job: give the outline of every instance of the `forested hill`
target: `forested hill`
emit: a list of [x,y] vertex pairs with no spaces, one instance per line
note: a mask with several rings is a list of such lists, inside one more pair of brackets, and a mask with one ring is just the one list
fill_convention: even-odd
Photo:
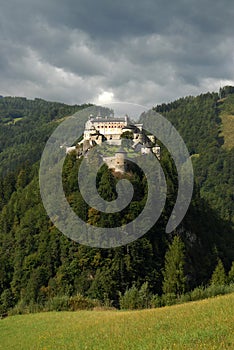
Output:
[[[209,93],[194,97],[185,97],[171,103],[156,106],[155,110],[166,116],[174,125],[186,142],[193,161],[195,173],[195,188],[192,202],[186,216],[176,231],[169,235],[164,232],[175,201],[177,186],[175,169],[168,153],[163,148],[161,163],[167,178],[168,196],[166,207],[159,221],[145,236],[126,246],[113,249],[101,249],[82,246],[68,239],[54,227],[47,216],[41,201],[38,180],[38,162],[45,142],[54,129],[63,118],[86,106],[68,106],[63,104],[47,102],[39,99],[32,101],[21,98],[0,98],[0,284],[0,311],[18,305],[25,306],[36,303],[44,305],[53,298],[64,295],[69,296],[79,293],[87,297],[111,302],[118,307],[120,295],[133,286],[139,289],[147,281],[148,291],[155,294],[170,293],[180,294],[202,284],[208,284],[217,262],[221,260],[227,273],[230,269],[234,256],[233,212],[234,150],[229,130],[233,130],[234,96],[231,90],[223,89],[221,94]],[[135,188],[133,201],[127,209],[119,214],[104,215],[89,207],[82,199],[77,186],[77,173],[80,163],[74,155],[69,155],[64,163],[63,184],[69,203],[80,217],[93,225],[111,227],[126,224],[139,214],[144,206],[147,195],[147,185],[143,174],[137,169],[126,175]],[[115,186],[118,179],[107,167],[102,167],[97,179],[98,190],[105,200],[113,200],[116,196]],[[179,267],[181,279],[175,281],[168,287],[165,270],[165,254],[173,241],[174,256],[180,259],[171,278],[176,278]],[[183,244],[175,238],[179,237]]]
[[168,104],[156,105],[155,110],[163,115],[173,123],[185,141],[189,151],[192,156],[195,173],[195,180],[202,197],[206,199],[212,208],[216,210],[216,214],[226,220],[234,222],[234,197],[233,193],[234,177],[234,146],[233,142],[234,128],[234,91],[229,87],[221,89],[220,94],[216,93],[208,93],[195,97],[189,96]]
[[25,98],[15,97],[1,97],[0,100],[0,176],[15,170],[24,164],[31,165],[35,162],[40,159],[41,153],[46,141],[59,122],[65,117],[73,114],[77,111],[87,106],[88,105],[77,106],[79,105],[70,106],[62,103],[50,102],[40,99],[29,100]]

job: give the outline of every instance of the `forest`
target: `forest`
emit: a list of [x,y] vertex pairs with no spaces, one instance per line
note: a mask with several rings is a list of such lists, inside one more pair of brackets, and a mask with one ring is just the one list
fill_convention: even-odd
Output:
[[[88,106],[84,105],[69,106],[61,103],[49,102],[40,99],[30,100],[18,97],[0,97],[0,313],[14,309],[23,310],[36,305],[44,309],[57,300],[60,309],[65,308],[69,299],[71,308],[80,300],[87,305],[93,305],[94,301],[117,308],[135,308],[169,303],[174,299],[200,288],[234,283],[234,196],[233,192],[234,178],[234,148],[226,144],[223,123],[225,116],[234,115],[234,90],[227,86],[218,93],[209,93],[181,98],[171,103],[158,105],[152,108],[167,118],[177,129],[187,145],[194,167],[195,179],[193,196],[188,212],[177,229],[168,235],[164,231],[176,199],[177,187],[175,166],[166,148],[162,146],[161,163],[167,182],[167,199],[165,207],[159,220],[144,236],[135,241],[124,246],[110,249],[93,248],[76,243],[63,235],[48,218],[40,197],[38,173],[41,155],[48,137],[64,118]],[[77,183],[77,175],[81,161],[75,154],[69,154],[66,158],[63,170],[63,186],[69,203],[78,216],[92,225],[110,227],[128,222],[138,216],[144,206],[147,194],[147,184],[144,174],[138,169],[133,167],[125,176],[134,186],[133,200],[124,212],[113,214],[104,214],[88,206],[81,196]],[[103,166],[98,173],[97,188],[100,195],[108,201],[116,198],[116,184],[120,177],[113,173],[107,166]]]

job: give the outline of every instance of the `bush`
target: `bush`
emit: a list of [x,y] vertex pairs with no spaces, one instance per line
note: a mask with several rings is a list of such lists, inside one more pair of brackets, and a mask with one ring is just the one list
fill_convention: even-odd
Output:
[[29,313],[37,313],[43,311],[43,306],[39,304],[32,302],[30,302],[28,308],[27,308]]
[[9,310],[9,315],[17,315],[26,314],[30,312],[29,310],[29,306],[26,304],[24,300],[20,300],[15,306],[13,309]]
[[93,309],[94,307],[99,305],[99,303],[97,301],[90,299],[87,297],[82,296],[81,294],[78,294],[75,296],[70,297],[69,302],[69,306],[70,310],[74,311],[78,310]]
[[150,303],[150,307],[153,308],[157,308],[162,306],[162,303],[161,298],[157,293],[155,296],[154,294],[151,298]]
[[214,271],[211,278],[210,283],[212,285],[218,286],[223,285],[227,282],[227,279],[223,264],[220,258],[219,260],[218,258],[218,262]]
[[212,285],[207,288],[207,296],[210,297],[214,297],[218,295],[222,295],[227,294],[233,291],[231,287],[228,285]]
[[138,293],[139,293],[136,287],[134,286],[129,289],[125,291],[124,295],[120,295],[120,299],[119,301],[121,310],[122,309],[137,309],[138,307]]
[[2,310],[3,309],[6,311],[13,307],[15,305],[15,301],[14,296],[11,290],[12,289],[5,289],[1,295],[0,300],[2,306]]
[[121,294],[120,297],[119,301],[121,310],[122,309],[138,309],[139,307],[139,292],[135,285],[125,291],[124,295]]
[[46,310],[51,311],[65,311],[69,310],[69,296],[65,295],[61,296],[56,296],[46,302],[45,306]]
[[203,299],[208,297],[207,289],[205,289],[205,288],[201,286],[202,287],[198,287],[194,289],[194,290],[190,292],[191,301],[195,301]]
[[189,293],[185,293],[187,294],[182,294],[180,297],[178,302],[180,303],[184,303],[192,301],[191,300],[191,294]]
[[234,262],[232,262],[232,265],[230,270],[228,274],[228,282],[229,284],[234,283]]
[[135,285],[125,291],[124,295],[120,295],[120,299],[119,300],[121,309],[138,309],[149,308],[151,305],[151,301],[152,295],[149,290],[148,282],[144,282],[146,283],[143,283],[140,289],[138,290]]
[[2,316],[3,315],[7,312],[7,310],[1,303],[0,305],[0,319]]
[[162,306],[169,306],[177,303],[178,300],[176,294],[174,293],[166,293],[168,294],[163,294],[161,298],[162,304]]

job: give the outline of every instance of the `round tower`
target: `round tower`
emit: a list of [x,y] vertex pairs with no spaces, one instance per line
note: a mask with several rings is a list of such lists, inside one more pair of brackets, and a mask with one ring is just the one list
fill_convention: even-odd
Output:
[[116,151],[115,156],[115,171],[117,171],[122,172],[122,173],[126,171],[126,151],[121,147]]

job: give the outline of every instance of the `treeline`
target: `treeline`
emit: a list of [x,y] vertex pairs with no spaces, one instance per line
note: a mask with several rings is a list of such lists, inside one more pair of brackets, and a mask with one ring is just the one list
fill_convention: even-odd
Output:
[[79,105],[70,106],[60,103],[52,102],[48,102],[41,99],[29,100],[25,98],[13,97],[5,97],[0,99],[0,177],[5,175],[9,172],[15,171],[17,167],[19,171],[23,163],[32,165],[32,164],[39,160],[44,147],[47,140],[60,121],[60,119],[71,115],[87,106],[88,105],[77,106]]
[[[194,196],[190,209],[178,230],[170,235],[165,234],[165,227],[170,215],[176,196],[177,185],[174,180],[175,174],[169,157],[165,152],[161,160],[161,165],[167,169],[168,197],[166,206],[158,223],[143,237],[125,246],[111,249],[103,249],[87,247],[72,241],[60,233],[48,218],[41,201],[38,182],[37,165],[27,174],[26,169],[18,174],[15,185],[15,189],[7,203],[3,206],[0,216],[0,299],[3,306],[6,299],[10,300],[8,307],[36,305],[49,305],[49,301],[72,298],[77,295],[104,303],[108,300],[113,307],[120,307],[121,295],[125,295],[126,291],[134,287],[140,290],[146,281],[150,294],[161,296],[175,291],[176,295],[189,291],[202,284],[208,283],[218,258],[222,258],[226,269],[230,269],[231,263],[234,259],[233,252],[233,236],[228,225],[213,214],[207,205],[201,201],[198,191],[194,191]],[[138,216],[144,204],[147,188],[144,175],[136,169],[126,175],[135,188],[135,193],[129,209],[120,214],[103,214],[88,206],[83,200],[77,188],[77,174],[80,163],[72,153],[65,161],[63,173],[63,185],[68,200],[74,211],[84,220],[97,226],[100,224],[106,227],[118,226]],[[105,200],[113,200],[116,195],[115,188],[118,178],[105,166],[100,169],[97,180],[98,190]],[[174,252],[168,257],[166,253],[172,241],[178,245]],[[173,262],[177,261],[181,270],[167,270],[174,265],[170,261],[170,256]],[[173,275],[178,279],[173,282]],[[178,241],[173,237],[180,237]]]
[[216,93],[209,93],[194,97],[186,97],[168,104],[163,104],[155,107],[155,111],[161,113],[172,122],[183,138],[191,155],[193,161],[195,176],[195,180],[200,192],[201,197],[205,199],[216,212],[216,215],[220,216],[226,221],[234,223],[234,199],[233,195],[234,175],[234,149],[227,150],[222,147],[224,140],[222,135],[221,137],[222,123],[219,113],[227,111],[230,115],[234,113],[234,99],[230,92],[230,87],[222,88],[226,93],[227,98],[223,101],[219,101],[219,95]]
[[[222,261],[218,259],[217,264],[213,272],[210,280],[207,286],[200,286],[186,293],[186,283],[187,277],[185,274],[184,267],[186,258],[185,253],[185,246],[179,236],[175,236],[172,242],[169,246],[165,256],[165,264],[162,273],[164,277],[163,282],[163,291],[162,295],[154,294],[148,281],[145,282],[138,288],[135,283],[123,293],[119,292],[118,299],[118,307],[121,309],[128,309],[132,310],[137,309],[154,308],[194,301],[226,294],[234,292],[234,260],[228,273],[226,274]],[[3,317],[7,315],[21,314],[30,312],[49,311],[66,311],[89,310],[98,308],[105,309],[113,308],[113,300],[109,300],[108,293],[104,294],[103,298],[93,298],[90,296],[85,296],[79,293],[73,295],[65,294],[51,295],[47,298],[43,293],[47,287],[41,287],[41,296],[36,300],[31,300],[27,303],[25,299],[21,299],[16,305],[13,292],[9,289],[5,289],[1,296],[0,313]]]

